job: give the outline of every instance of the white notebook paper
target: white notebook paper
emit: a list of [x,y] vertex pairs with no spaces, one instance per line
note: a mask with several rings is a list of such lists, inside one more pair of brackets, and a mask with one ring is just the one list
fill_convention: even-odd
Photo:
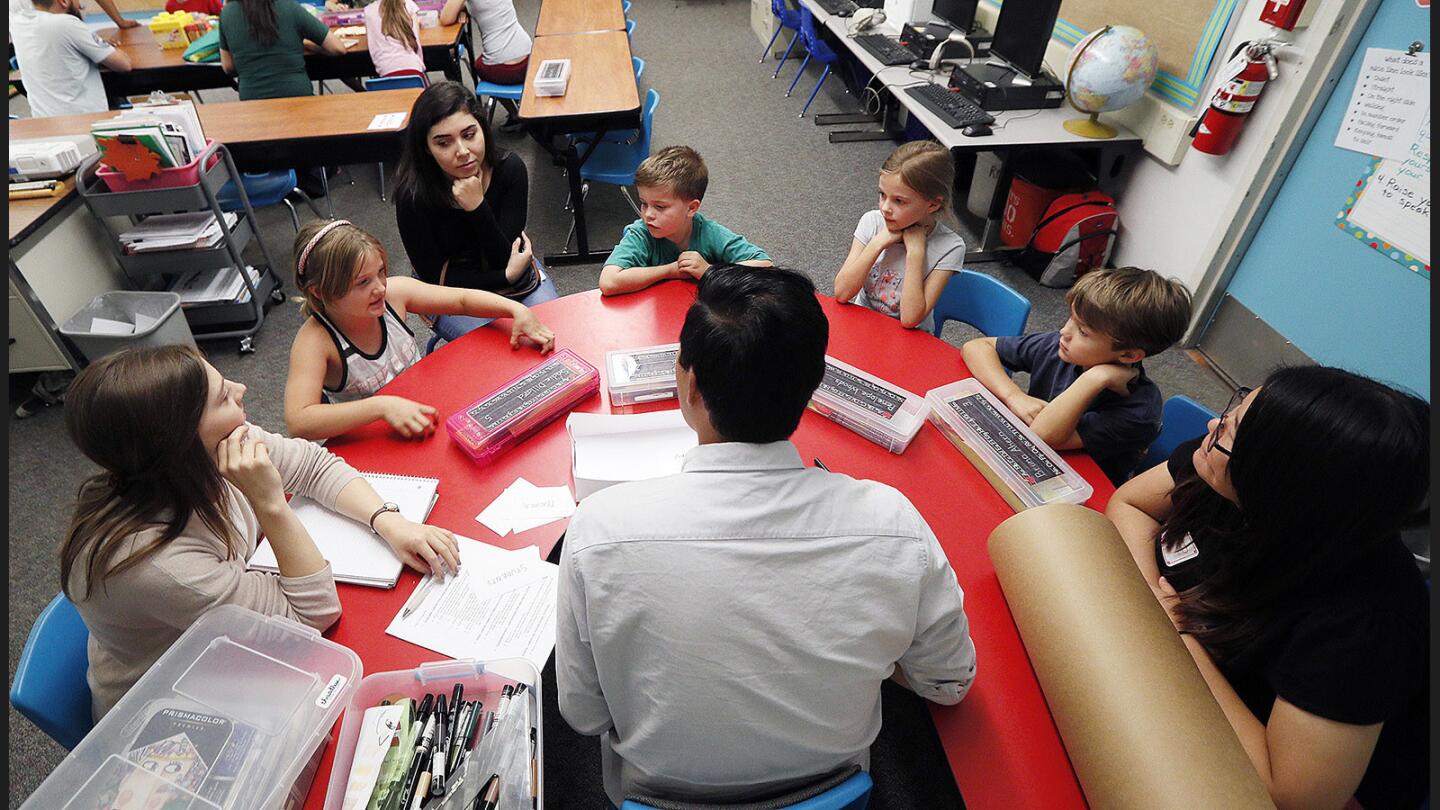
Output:
[[[291,508],[306,528],[324,558],[330,562],[335,581],[376,587],[393,588],[404,565],[384,540],[371,532],[365,524],[328,510],[307,497],[297,495],[290,500]],[[439,479],[374,473],[361,473],[382,499],[397,504],[403,516],[417,524],[425,521],[438,498]],[[248,562],[248,568],[278,573],[274,552],[268,540],[263,540]]]

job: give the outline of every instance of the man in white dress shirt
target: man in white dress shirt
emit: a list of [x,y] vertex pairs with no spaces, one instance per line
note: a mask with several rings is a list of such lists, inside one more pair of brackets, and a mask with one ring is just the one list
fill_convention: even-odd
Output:
[[729,265],[707,271],[682,329],[677,367],[680,409],[700,440],[676,476],[607,487],[579,504],[562,545],[556,656],[559,708],[570,725],[582,734],[601,736],[605,790],[613,805],[638,796],[713,802],[761,799],[795,789],[853,763],[868,767],[868,751],[881,726],[881,683],[891,677],[935,703],[957,704],[974,682],[976,659],[957,579],[929,526],[905,496],[889,486],[805,467],[790,438],[822,377],[829,326],[810,281],[794,271]]

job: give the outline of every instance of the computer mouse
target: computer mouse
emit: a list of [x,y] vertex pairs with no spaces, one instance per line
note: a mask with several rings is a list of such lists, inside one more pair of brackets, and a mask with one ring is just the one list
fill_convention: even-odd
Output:
[[980,137],[993,135],[993,131],[991,127],[985,124],[972,124],[965,127],[961,130],[962,134],[968,137]]

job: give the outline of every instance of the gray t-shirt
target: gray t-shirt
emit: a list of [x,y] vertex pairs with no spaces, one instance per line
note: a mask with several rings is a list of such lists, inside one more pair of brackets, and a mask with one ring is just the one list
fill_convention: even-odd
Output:
[[115,48],[104,42],[81,20],[69,14],[33,11],[10,15],[11,31],[17,62],[21,71],[32,115],[36,118],[106,111],[108,104],[98,64],[115,52]]
[[[854,302],[896,319],[900,318],[900,304],[907,252],[903,241],[885,248],[870,269],[862,288],[854,298]],[[936,269],[957,272],[962,269],[966,251],[964,240],[943,223],[937,222],[926,243],[926,278]],[[856,228],[854,238],[862,244],[867,244],[886,227],[881,213],[876,209],[863,215]],[[933,312],[915,328],[926,331],[933,331]]]

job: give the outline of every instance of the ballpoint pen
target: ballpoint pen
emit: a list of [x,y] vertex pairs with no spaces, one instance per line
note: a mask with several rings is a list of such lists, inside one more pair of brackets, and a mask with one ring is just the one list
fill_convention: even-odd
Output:
[[830,471],[828,467],[822,462],[820,458],[816,457],[814,459],[814,463],[816,467],[825,471],[828,472]]
[[423,596],[428,596],[429,591],[432,589],[436,581],[434,575],[429,575],[424,577],[411,595],[407,600],[401,612],[401,618],[407,618],[416,609],[425,602]]
[[453,774],[458,773],[460,755],[464,748],[464,744],[474,719],[474,715],[479,705],[479,701],[471,703],[464,703],[462,712],[457,712],[455,731],[450,741],[447,764],[447,772]]
[[451,739],[458,735],[461,720],[460,711],[463,705],[463,701],[464,687],[462,683],[457,682],[453,689],[450,702],[450,707],[453,714],[451,725],[450,734]]
[[446,761],[450,724],[445,695],[441,694],[437,701],[437,709],[436,737],[431,753],[429,792],[430,796],[443,796],[445,792]]

